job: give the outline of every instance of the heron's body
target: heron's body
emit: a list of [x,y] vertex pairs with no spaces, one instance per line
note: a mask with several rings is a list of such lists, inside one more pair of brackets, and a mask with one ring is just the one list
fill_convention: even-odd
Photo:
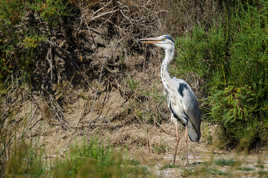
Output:
[[[142,39],[141,41],[145,43],[155,44],[155,45],[164,49],[165,51],[165,57],[162,63],[161,68],[161,78],[164,88],[165,93],[167,97],[167,102],[169,109],[171,113],[171,120],[175,123],[176,129],[177,144],[175,149],[174,164],[175,162],[177,148],[179,141],[178,129],[177,126],[179,121],[186,127],[186,131],[185,135],[188,135],[191,141],[195,142],[199,142],[201,135],[200,129],[201,119],[200,111],[197,99],[189,84],[183,80],[175,78],[171,78],[168,71],[168,65],[173,59],[175,48],[174,41],[169,35],[164,35],[159,37]],[[186,142],[187,144],[187,137]]]
[[196,98],[193,92],[190,87],[184,80],[180,79],[173,78],[171,82],[175,82],[177,87],[175,87],[171,90],[176,90],[176,94],[172,93],[167,94],[167,98],[168,106],[171,112],[172,116],[171,115],[171,119],[176,125],[179,121],[180,122],[188,129],[188,135],[191,141],[196,142],[200,141],[199,140],[201,135],[200,130],[200,111],[195,109],[198,108],[198,103]]

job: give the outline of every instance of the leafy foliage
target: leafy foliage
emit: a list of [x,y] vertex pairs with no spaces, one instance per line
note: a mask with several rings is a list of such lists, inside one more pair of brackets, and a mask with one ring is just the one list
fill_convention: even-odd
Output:
[[0,3],[0,64],[0,80],[2,82],[14,74],[21,75],[25,75],[29,80],[35,63],[39,62],[45,59],[46,55],[45,56],[47,46],[46,40],[50,37],[52,32],[50,29],[57,28],[61,17],[70,15],[71,8],[67,8],[71,4],[67,2],[69,1],[59,0],[54,1],[50,0],[43,1],[43,0],[28,1],[14,0],[9,1],[1,0]]
[[216,23],[206,32],[202,26],[197,27],[193,32],[191,37],[188,36],[179,40],[180,49],[177,63],[182,66],[177,72],[191,71],[200,77],[204,80],[203,92],[207,97],[206,102],[210,108],[209,115],[211,120],[220,124],[223,129],[223,138],[225,146],[229,146],[233,147],[239,144],[241,149],[249,149],[255,147],[257,143],[263,144],[267,143],[268,117],[268,95],[267,74],[268,68],[267,33],[267,1],[261,1],[250,3],[241,1],[234,4],[234,7],[228,7],[231,5],[225,2],[226,12],[225,17],[218,23]]

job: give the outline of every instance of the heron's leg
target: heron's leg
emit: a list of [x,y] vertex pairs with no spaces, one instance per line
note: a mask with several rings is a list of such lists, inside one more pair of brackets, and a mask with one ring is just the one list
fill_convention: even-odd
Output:
[[176,130],[176,139],[178,142],[179,138],[178,125],[176,122],[175,126]]
[[185,144],[186,148],[186,156],[187,164],[186,162],[187,166],[189,164],[188,155],[188,129],[186,125],[185,134],[185,138],[186,146]]
[[173,161],[173,165],[175,165],[176,158],[178,146],[180,141],[180,139],[178,131],[178,126],[177,122],[175,122],[176,132],[176,143],[174,156]]

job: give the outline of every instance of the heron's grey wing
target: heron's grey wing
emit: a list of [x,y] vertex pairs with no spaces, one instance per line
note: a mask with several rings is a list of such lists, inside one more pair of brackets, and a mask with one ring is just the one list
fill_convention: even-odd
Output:
[[181,103],[183,107],[183,111],[184,113],[188,119],[187,126],[188,130],[188,134],[192,142],[193,141],[198,142],[201,136],[200,128],[201,122],[201,117],[200,110],[199,108],[197,99],[194,93],[191,88],[184,80],[178,79],[174,79],[174,83],[175,81],[177,84],[177,90],[180,100],[181,98]]
[[180,84],[179,80],[176,80],[176,78],[173,78],[173,79],[168,82],[170,82],[169,85],[168,98],[168,106],[171,112],[176,120],[174,120],[175,123],[180,122],[185,126],[187,124],[188,120],[188,118],[186,114],[185,116],[184,108],[182,104],[182,99],[181,95],[178,94],[178,87]]

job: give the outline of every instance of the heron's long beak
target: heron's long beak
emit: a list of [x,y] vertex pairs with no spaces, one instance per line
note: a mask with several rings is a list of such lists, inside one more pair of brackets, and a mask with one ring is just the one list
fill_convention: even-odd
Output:
[[142,43],[147,44],[155,44],[160,42],[161,40],[158,38],[145,38],[138,40]]

